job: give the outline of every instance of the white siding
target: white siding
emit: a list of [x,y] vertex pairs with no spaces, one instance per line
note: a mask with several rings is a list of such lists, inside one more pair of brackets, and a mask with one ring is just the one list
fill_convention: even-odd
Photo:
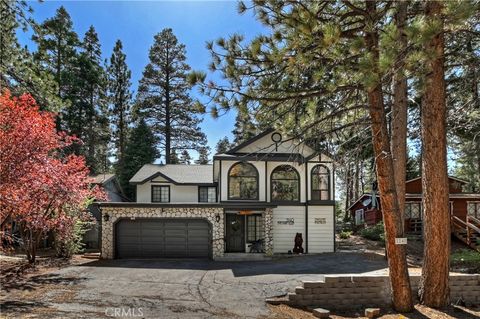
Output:
[[151,202],[151,185],[161,185],[170,186],[170,203],[194,203],[198,202],[198,186],[188,186],[176,185],[169,183],[152,183],[148,182],[143,184],[137,185],[137,202]]
[[141,184],[136,185],[136,202],[148,203],[151,202],[151,183],[147,183]]
[[277,145],[273,142],[271,136],[273,133],[267,135],[244,147],[237,151],[239,153],[299,153],[305,156],[309,156],[314,152],[311,148],[295,139],[290,139],[289,137],[283,136],[283,142],[281,142]]
[[[334,225],[333,214],[334,206],[308,206],[308,252],[313,253],[334,252]],[[327,223],[323,224],[315,223],[315,218],[320,219],[324,218]]]
[[[297,233],[302,233],[304,241],[303,248],[305,249],[305,206],[279,206],[273,209],[273,249],[274,253],[286,253],[294,248],[294,240]],[[278,224],[278,222],[286,221],[287,218],[294,218],[294,224],[292,225]]]

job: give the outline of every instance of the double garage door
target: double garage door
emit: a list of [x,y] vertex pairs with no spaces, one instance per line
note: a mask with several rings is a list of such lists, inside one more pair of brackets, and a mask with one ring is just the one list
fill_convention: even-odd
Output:
[[210,243],[211,234],[208,222],[204,220],[172,219],[125,219],[119,221],[116,225],[115,233],[116,253],[116,258],[208,258],[210,255],[211,247]]

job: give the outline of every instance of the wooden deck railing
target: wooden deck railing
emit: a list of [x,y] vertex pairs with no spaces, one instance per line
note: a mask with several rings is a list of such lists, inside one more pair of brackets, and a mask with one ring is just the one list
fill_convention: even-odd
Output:
[[467,216],[465,221],[456,216],[451,216],[451,223],[452,233],[459,239],[465,243],[469,246],[475,249],[480,250],[480,246],[478,243],[480,236],[480,220],[472,216]]

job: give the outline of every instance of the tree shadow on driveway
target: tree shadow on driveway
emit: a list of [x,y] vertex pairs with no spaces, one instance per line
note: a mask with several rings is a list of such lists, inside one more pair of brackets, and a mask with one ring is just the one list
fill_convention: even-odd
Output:
[[202,259],[133,259],[101,260],[79,265],[79,267],[97,267],[120,268],[149,269],[202,270],[231,270],[235,277],[275,274],[296,275],[321,274],[358,274],[385,269],[388,266],[386,260],[382,257],[374,254],[364,253],[323,253],[325,254],[296,256],[289,258],[285,257],[276,258],[266,261],[253,261],[225,262]]
[[46,285],[75,285],[81,282],[87,278],[79,277],[68,277],[62,276],[58,274],[52,273],[47,274],[43,274],[29,277],[30,278],[23,278],[13,277],[2,280],[1,285],[3,291],[8,292],[12,290],[16,290],[31,291]]

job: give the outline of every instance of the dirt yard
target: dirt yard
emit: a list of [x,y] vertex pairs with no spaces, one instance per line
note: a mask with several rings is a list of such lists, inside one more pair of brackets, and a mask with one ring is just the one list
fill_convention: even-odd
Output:
[[[385,248],[381,242],[369,240],[357,235],[352,235],[347,239],[342,239],[337,236],[337,243],[339,251],[353,251],[376,254],[385,257]],[[410,269],[422,268],[423,254],[423,242],[419,238],[415,237],[408,239],[407,250],[407,261]],[[480,273],[480,263],[477,263],[466,260],[464,261],[460,259],[456,260],[452,259],[452,264],[451,271],[463,273]],[[452,257],[457,254],[469,249],[462,243],[455,239],[452,239],[451,244]],[[479,256],[476,260],[480,259],[480,252]]]
[[[451,307],[441,310],[437,310],[417,304],[414,312],[406,314],[397,313],[391,310],[382,309],[382,315],[376,318],[385,319],[453,319],[476,319],[480,318],[480,308],[475,308],[471,309],[459,306]],[[270,306],[271,312],[274,314],[267,319],[315,319],[311,312],[283,305],[277,306]],[[353,311],[351,312],[346,312],[340,313],[332,312],[330,318],[334,319],[365,318],[362,313]]]

